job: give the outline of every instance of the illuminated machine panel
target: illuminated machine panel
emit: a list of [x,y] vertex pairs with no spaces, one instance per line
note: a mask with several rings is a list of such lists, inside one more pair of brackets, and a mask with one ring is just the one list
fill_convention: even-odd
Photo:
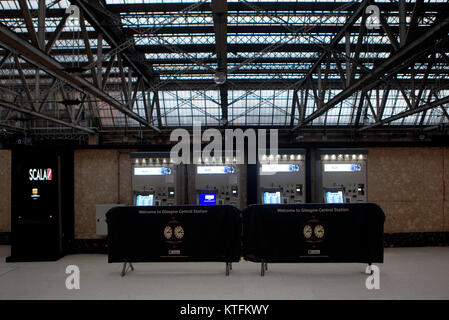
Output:
[[261,173],[273,173],[292,172],[299,172],[300,168],[300,164],[262,164],[261,167]]
[[325,163],[324,166],[324,172],[360,172],[361,170],[362,165],[359,163],[334,163],[328,164],[330,163]]
[[217,174],[230,174],[235,173],[235,167],[231,165],[229,166],[197,166],[197,174],[201,175],[204,174],[210,174],[214,175]]
[[132,162],[132,181],[133,205],[140,206],[161,206],[182,204],[181,194],[180,189],[181,185],[180,176],[181,166],[172,163],[169,152],[138,152],[130,154]]
[[199,196],[199,205],[216,205],[217,199],[217,195],[214,193],[200,193]]
[[335,203],[355,203],[366,202],[367,196],[367,184],[366,180],[367,164],[367,151],[360,149],[318,149],[317,154],[316,170],[317,176],[317,197],[316,202]]
[[136,194],[135,205],[138,206],[153,206],[154,204],[154,194]]
[[343,190],[338,190],[340,191],[326,191],[325,193],[325,197],[326,203],[332,203],[330,204],[337,203],[344,203],[343,194]]
[[193,182],[189,189],[194,190],[191,194],[190,201],[191,204],[207,205],[232,205],[240,209],[245,207],[243,196],[246,194],[246,184],[242,183],[241,177],[246,174],[245,166],[237,163],[237,158],[228,158],[222,157],[226,160],[221,163],[213,157],[202,159],[202,164],[194,164],[189,166],[190,174]]
[[306,151],[303,149],[280,149],[277,155],[264,155],[259,158],[258,167],[258,202],[262,204],[281,204],[306,203],[306,194],[305,190],[306,184],[305,180],[306,160]]
[[263,204],[280,204],[281,202],[281,193],[280,191],[270,192],[265,191],[263,195]]
[[171,175],[173,170],[169,167],[135,167],[134,170],[134,175],[137,176],[158,176]]

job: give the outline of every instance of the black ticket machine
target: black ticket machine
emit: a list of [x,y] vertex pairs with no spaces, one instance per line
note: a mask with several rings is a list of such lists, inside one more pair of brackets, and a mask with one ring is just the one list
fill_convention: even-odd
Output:
[[73,210],[73,151],[57,151],[49,149],[38,149],[26,147],[12,151],[12,207],[11,230],[11,256],[6,259],[7,262],[26,261],[47,261],[56,260],[63,256],[70,248],[70,242],[73,238],[73,223],[74,219]]

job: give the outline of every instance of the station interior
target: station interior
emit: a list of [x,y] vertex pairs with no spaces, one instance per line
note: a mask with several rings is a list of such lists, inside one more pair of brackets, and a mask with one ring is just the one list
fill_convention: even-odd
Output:
[[[0,299],[65,299],[272,300],[449,299],[449,3],[444,0],[304,0],[208,0],[0,0]],[[66,282],[74,267],[80,273],[78,285]]]

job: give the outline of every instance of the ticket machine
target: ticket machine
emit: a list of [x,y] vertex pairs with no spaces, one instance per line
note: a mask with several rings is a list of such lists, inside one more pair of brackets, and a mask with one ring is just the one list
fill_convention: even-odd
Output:
[[331,203],[355,203],[366,202],[367,196],[367,150],[355,149],[317,149],[316,169],[317,177],[317,187],[318,202]]
[[259,157],[258,168],[258,203],[265,204],[284,204],[305,203],[306,199],[305,186],[306,186],[305,173],[306,169],[305,162],[306,151],[303,149],[280,149],[278,154],[274,155],[263,155]]
[[181,175],[182,167],[173,163],[170,158],[170,152],[136,152],[130,154],[132,162],[132,174],[133,204],[136,206],[165,206],[178,205],[182,204],[181,183]]
[[241,178],[246,176],[245,171],[245,166],[240,163],[235,157],[224,157],[220,159],[214,157],[204,158],[201,164],[196,164],[191,167],[194,184],[194,190],[195,204],[202,205],[232,205],[240,209],[244,205],[243,200],[246,195],[245,185]]

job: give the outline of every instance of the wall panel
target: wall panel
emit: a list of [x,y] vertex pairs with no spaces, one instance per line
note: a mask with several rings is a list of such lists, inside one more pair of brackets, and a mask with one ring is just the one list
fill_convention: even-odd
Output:
[[11,232],[11,150],[0,150],[0,232]]
[[446,182],[448,178],[443,165],[443,161],[448,152],[448,148],[390,148],[370,148],[368,155],[368,201],[378,203],[384,210],[387,216],[385,227],[385,232],[389,233],[396,232],[419,232],[442,231],[447,224],[445,220],[443,194],[444,170],[446,174]]
[[[120,150],[120,176],[118,176],[118,168],[119,150],[75,150],[75,238],[79,239],[88,238],[99,238],[96,234],[95,209],[96,204],[121,202],[119,203],[131,204],[131,161],[129,157],[129,151]],[[118,191],[118,182],[120,179],[120,195]]]

